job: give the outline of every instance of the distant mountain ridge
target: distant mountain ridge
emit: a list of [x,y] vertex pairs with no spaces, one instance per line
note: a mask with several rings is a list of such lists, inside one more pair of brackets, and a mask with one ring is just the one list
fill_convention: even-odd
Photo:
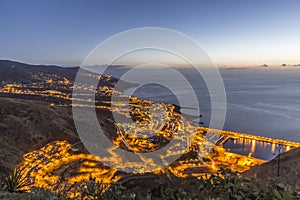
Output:
[[70,79],[74,80],[78,71],[79,67],[63,67],[52,65],[34,65],[22,63],[14,61],[6,60],[0,60],[0,80],[9,82],[10,81],[16,81],[25,82],[32,79],[32,74],[46,73],[53,74],[59,74],[69,79]]
[[[35,65],[18,62],[14,61],[6,60],[0,60],[0,84],[7,83],[22,83],[36,82],[33,77],[33,75],[41,76],[42,74],[55,75],[66,78],[71,81],[74,82],[80,67],[65,67],[53,65]],[[99,80],[99,85],[103,85],[112,86],[118,82],[122,83],[123,90],[132,87],[137,86],[137,84],[124,81],[115,77],[110,76],[109,81],[104,80]],[[82,68],[83,72],[89,74],[99,75],[99,72],[93,71],[93,68]],[[106,76],[105,72],[103,76]]]

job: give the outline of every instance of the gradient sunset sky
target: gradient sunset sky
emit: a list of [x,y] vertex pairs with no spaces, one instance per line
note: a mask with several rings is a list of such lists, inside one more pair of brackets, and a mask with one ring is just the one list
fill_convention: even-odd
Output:
[[186,34],[193,38],[201,44],[215,63],[219,66],[258,66],[263,64],[274,65],[280,65],[284,63],[294,65],[300,63],[300,0],[280,0],[252,0],[245,1],[241,0],[215,1],[175,1],[111,0],[89,1],[67,0],[23,0],[0,0],[0,23],[1,27],[0,36],[0,59],[9,59],[32,63],[68,65],[80,65],[87,54],[100,42],[114,34],[130,29],[140,27],[161,27],[173,29]]

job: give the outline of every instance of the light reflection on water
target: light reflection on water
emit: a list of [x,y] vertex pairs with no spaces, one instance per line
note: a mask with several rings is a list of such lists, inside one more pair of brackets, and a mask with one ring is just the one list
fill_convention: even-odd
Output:
[[283,146],[279,147],[278,145],[266,142],[258,141],[242,138],[239,138],[235,139],[230,139],[224,143],[223,147],[230,152],[231,152],[247,156],[250,155],[253,157],[258,158],[264,160],[270,160],[277,156],[279,152],[282,153],[290,150],[291,148],[288,146]]

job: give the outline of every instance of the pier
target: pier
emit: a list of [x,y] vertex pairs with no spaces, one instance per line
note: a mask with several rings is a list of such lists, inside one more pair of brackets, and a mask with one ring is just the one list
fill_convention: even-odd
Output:
[[[265,137],[261,136],[236,132],[222,130],[209,128],[203,127],[199,127],[199,130],[207,132],[209,134],[218,135],[220,136],[216,138],[216,141],[221,141],[220,144],[224,144],[228,139],[233,138],[231,139],[241,138],[258,141],[270,143],[278,145],[286,146],[291,148],[295,148],[300,147],[300,142],[296,142],[278,139]],[[212,135],[211,139],[213,137]]]

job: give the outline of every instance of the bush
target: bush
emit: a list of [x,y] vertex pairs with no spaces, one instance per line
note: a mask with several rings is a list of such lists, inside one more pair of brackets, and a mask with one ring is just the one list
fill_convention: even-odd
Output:
[[158,199],[169,200],[197,200],[202,199],[206,200],[211,199],[218,200],[216,199],[225,200],[250,200],[254,199],[271,200],[287,200],[300,199],[299,195],[294,188],[287,184],[282,180],[277,178],[273,180],[271,185],[267,186],[263,186],[254,179],[250,179],[238,176],[240,175],[227,169],[222,169],[216,174],[211,174],[201,178],[198,183],[198,190],[189,191],[183,189],[179,187],[175,187],[170,185],[164,185],[160,186],[160,193],[155,195],[151,194],[151,196]]
[[271,200],[287,200],[300,199],[299,195],[294,188],[287,184],[282,180],[277,178],[272,181],[270,185],[266,186],[263,186],[254,179],[250,179],[241,177],[236,173],[226,169],[222,169],[216,174],[212,174],[202,178],[197,181],[197,189],[192,190],[188,189],[184,190],[183,188],[168,184],[158,186],[158,189],[150,193],[144,194],[136,192],[131,192],[121,185],[116,183],[110,185],[100,181],[96,181],[94,178],[90,177],[90,180],[82,183],[76,183],[68,189],[62,187],[58,192],[37,188],[32,188],[30,193],[10,193],[8,192],[24,191],[20,188],[30,185],[24,178],[27,173],[23,173],[22,169],[16,168],[13,173],[7,173],[4,180],[6,180],[7,192],[0,192],[0,199],[19,199],[23,200],[32,199],[50,200],[61,199],[70,199],[69,196],[74,196],[74,199],[88,199],[111,200],[148,200],[152,199],[173,200],[214,200],[250,200],[254,199]]
[[200,180],[200,188],[198,197],[203,196],[201,197],[214,198],[220,198],[225,200],[229,200],[260,199],[285,200],[296,199],[298,194],[295,189],[287,184],[282,180],[277,178],[273,180],[271,185],[267,186],[262,186],[261,184],[257,183],[255,179],[251,179],[240,177],[235,173],[227,169],[221,169],[217,175],[212,174],[209,178]]
[[94,178],[90,177],[91,178],[87,181],[83,183],[77,183],[73,185],[73,188],[75,192],[74,196],[76,196],[76,198],[83,199],[92,199],[111,200],[121,200],[119,199],[127,200],[136,199],[137,195],[133,193],[126,191],[126,188],[118,184],[108,184],[101,181],[96,181]]
[[96,181],[94,178],[90,177],[91,178],[87,181],[83,183],[78,183],[73,186],[74,190],[77,193],[79,193],[79,195],[75,195],[79,198],[82,199],[100,199],[105,190],[108,188],[108,185],[100,181]]
[[53,195],[49,196],[49,195],[43,192],[41,192],[39,193],[6,193],[0,193],[0,199],[18,200],[61,200],[63,199],[56,197],[58,196]]

